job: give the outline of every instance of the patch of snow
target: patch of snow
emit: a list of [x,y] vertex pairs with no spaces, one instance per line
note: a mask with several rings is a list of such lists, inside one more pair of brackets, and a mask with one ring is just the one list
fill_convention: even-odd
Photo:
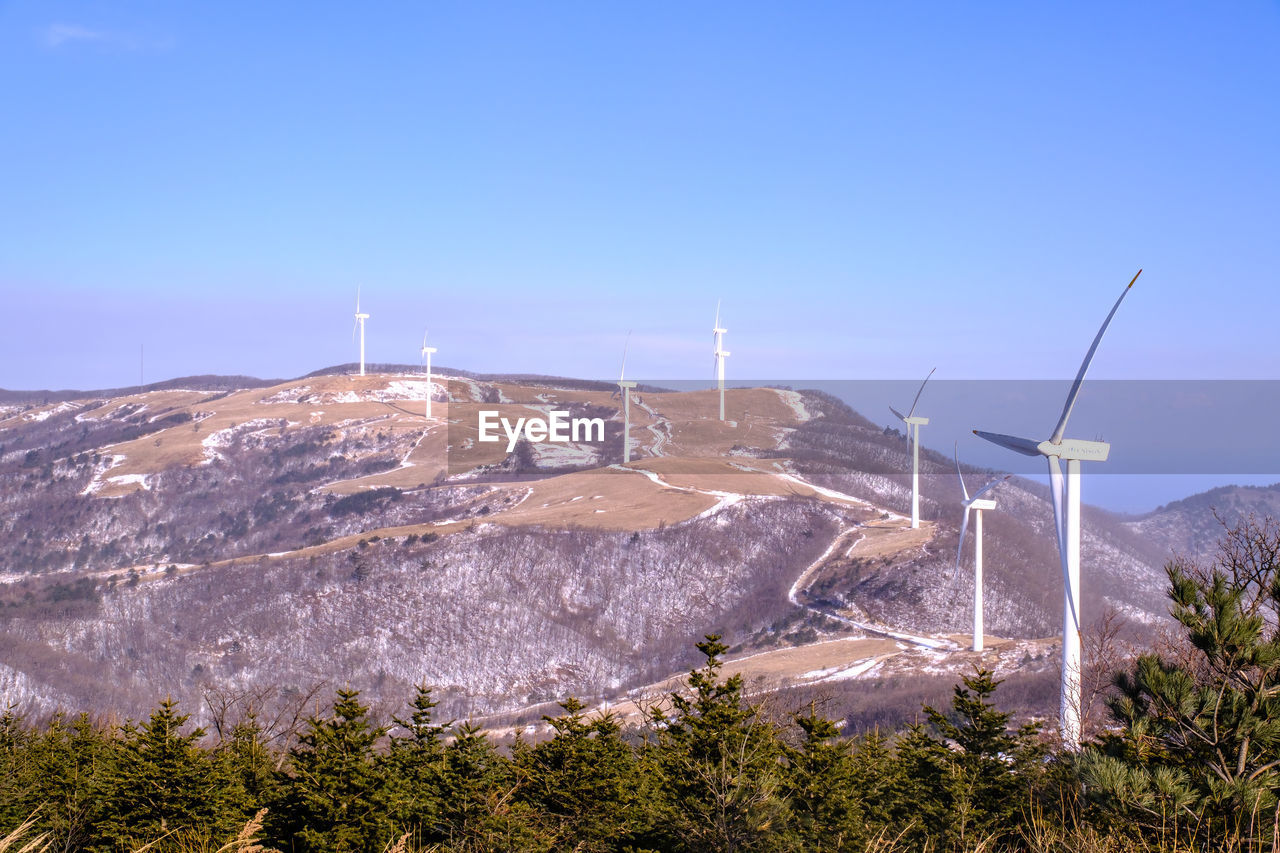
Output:
[[877,656],[870,659],[858,662],[852,665],[841,665],[821,670],[815,670],[800,677],[824,681],[838,681],[854,679],[866,674],[877,668],[884,661],[884,656]]
[[798,392],[786,390],[776,390],[782,400],[792,411],[797,420],[802,422],[810,420],[813,416],[804,405],[802,397]]
[[22,419],[28,421],[41,422],[54,415],[75,409],[77,407],[72,404],[67,402],[62,402],[51,408],[45,409],[39,411],[24,413]]
[[148,481],[148,476],[144,474],[125,474],[114,476],[107,478],[107,482],[114,485],[125,485],[136,484],[140,485],[145,489],[149,489]]
[[261,398],[258,402],[266,404],[289,403],[297,403],[301,401],[303,397],[311,391],[311,386],[307,385],[303,385],[284,389],[268,396]]
[[594,447],[577,444],[566,444],[543,442],[530,444],[533,453],[535,464],[539,467],[555,467],[579,465],[594,465],[598,459]]
[[204,437],[201,442],[204,452],[204,458],[201,464],[208,464],[223,457],[220,450],[229,446],[234,440],[237,434],[275,427],[278,427],[278,421],[274,419],[264,419],[255,419],[220,430],[215,431]]
[[80,496],[91,496],[98,492],[105,484],[102,478],[107,471],[123,463],[126,459],[125,455],[115,454],[103,458],[90,481],[82,492]]

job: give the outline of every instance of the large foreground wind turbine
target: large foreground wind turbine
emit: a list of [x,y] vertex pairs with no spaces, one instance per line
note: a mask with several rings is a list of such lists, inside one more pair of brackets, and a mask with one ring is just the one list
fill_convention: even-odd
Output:
[[437,352],[437,348],[427,346],[427,333],[424,329],[424,335],[423,344],[421,350],[421,356],[424,360],[426,372],[426,396],[425,417],[430,420],[432,416],[431,377],[431,357],[433,353]]
[[919,427],[930,423],[927,417],[914,416],[914,411],[924,388],[932,374],[936,371],[936,367],[929,372],[917,393],[909,413],[905,416],[891,406],[888,408],[907,426],[908,441],[912,448],[912,476],[911,529],[919,528]]
[[719,421],[725,421],[725,403],[724,399],[725,389],[725,360],[731,353],[723,349],[723,336],[728,330],[720,327],[720,304],[718,300],[716,311],[715,324],[713,328],[713,352],[715,368],[715,374],[719,391]]
[[354,340],[357,327],[359,331],[360,351],[360,367],[359,376],[365,376],[365,321],[371,317],[368,313],[362,313],[360,309],[360,288],[358,288],[355,316],[355,325],[353,328],[353,340]]
[[[1080,591],[1080,461],[1106,461],[1110,445],[1105,442],[1063,438],[1067,423],[1096,350],[1115,313],[1141,273],[1141,268],[1123,291],[1104,321],[1086,355],[1068,394],[1058,423],[1049,439],[1038,442],[1028,439],[974,430],[980,437],[1024,455],[1047,457],[1056,531],[1064,582],[1063,656],[1062,664],[1060,721],[1061,735],[1067,747],[1075,748],[1081,740],[1081,649],[1079,597]],[[1061,465],[1063,459],[1068,463],[1065,483]]]
[[956,573],[960,571],[964,540],[971,510],[975,511],[974,588],[973,651],[982,651],[984,635],[983,604],[982,543],[982,519],[984,510],[994,510],[997,504],[993,499],[981,498],[982,495],[1010,477],[1006,476],[992,481],[970,496],[965,485],[958,460],[958,442],[955,454],[956,469],[963,495],[962,503],[964,510],[962,525],[960,531],[956,562]]
[[624,425],[623,434],[623,463],[629,463],[631,459],[631,452],[629,434],[629,403],[632,389],[638,385],[635,381],[625,380],[625,367],[630,335],[629,331],[625,344],[618,384],[623,402]]

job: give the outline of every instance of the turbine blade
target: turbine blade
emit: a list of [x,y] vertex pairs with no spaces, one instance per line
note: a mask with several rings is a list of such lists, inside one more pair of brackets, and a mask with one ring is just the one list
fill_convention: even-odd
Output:
[[361,289],[359,285],[358,287],[357,299],[356,306],[356,314],[360,313],[360,297]]
[[1051,492],[1064,588],[1064,596],[1068,601],[1074,624],[1073,628],[1078,632],[1080,628],[1078,621],[1078,608],[1072,597],[1069,580],[1066,543],[1065,496],[1065,482],[1059,457],[1048,457]]
[[913,415],[916,406],[924,388],[930,378],[936,370],[936,367],[931,370],[922,383],[913,402],[913,404],[907,416]]
[[889,407],[892,413],[905,423],[906,417],[892,406]]
[[[953,456],[957,473],[961,487],[964,501],[969,501],[969,495],[962,476],[960,465],[958,461],[958,441],[956,441]],[[966,509],[966,523],[967,521],[967,507]]]
[[629,341],[631,334],[631,330],[629,330],[625,341],[620,373],[620,381],[625,380],[625,369],[627,356],[629,345]]
[[973,499],[976,499],[1000,484],[1008,480],[1013,475],[1005,475],[1005,476],[992,481],[981,488],[973,495]]
[[996,433],[974,430],[974,434],[993,443],[1027,456],[1037,456],[1042,455],[1039,449],[1039,443],[1028,439]]
[[960,531],[957,552],[955,569],[957,577],[961,569],[961,563],[963,547],[971,508],[965,505],[962,524]]
[[1067,422],[1075,403],[1089,367],[1101,340],[1121,303],[1127,295],[1141,273],[1141,268],[1122,292],[1101,326],[1084,359],[1069,392],[1059,421],[1051,437],[1050,441],[1055,444],[1060,443],[1064,435]]
[[714,326],[712,327],[715,329],[719,329],[720,325],[719,320],[721,302],[718,298],[716,309]]

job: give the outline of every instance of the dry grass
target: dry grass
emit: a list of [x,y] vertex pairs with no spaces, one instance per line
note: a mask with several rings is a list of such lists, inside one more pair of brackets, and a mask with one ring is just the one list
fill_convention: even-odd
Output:
[[[274,425],[261,427],[267,435],[283,434],[274,422],[285,421],[284,433],[295,426],[327,425],[340,430],[348,423],[376,421],[379,429],[420,432],[425,420],[418,400],[378,401],[374,400],[344,401],[349,395],[369,395],[386,389],[390,381],[420,381],[425,377],[392,375],[318,377],[232,393],[211,403],[199,403],[210,395],[187,392],[153,392],[112,402],[111,410],[126,402],[144,403],[152,410],[170,409],[191,414],[199,423],[188,422],[104,449],[105,453],[124,456],[124,460],[107,473],[107,477],[135,474],[153,474],[171,467],[197,465],[207,458],[203,441],[212,434],[257,420],[270,420]],[[103,498],[126,493],[142,488],[135,483],[108,483],[97,494]],[[297,397],[305,394],[316,399],[312,402],[263,402],[269,398]],[[109,410],[90,413],[97,418]],[[447,407],[441,405],[439,415],[445,415]]]
[[36,822],[36,816],[32,815],[25,821],[6,835],[0,838],[0,853],[45,853],[51,849],[51,843],[48,833],[41,833],[28,838]]
[[568,474],[529,484],[530,494],[519,506],[490,516],[488,520],[506,525],[530,525],[541,524],[558,527],[575,526],[619,530],[643,530],[685,521],[714,506],[716,498],[692,490],[675,488],[656,483],[642,474],[610,468]]

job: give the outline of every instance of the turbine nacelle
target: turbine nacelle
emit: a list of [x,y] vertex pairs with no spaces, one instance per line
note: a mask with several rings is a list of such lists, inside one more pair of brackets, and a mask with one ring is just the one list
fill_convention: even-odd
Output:
[[1087,461],[1103,462],[1107,460],[1109,454],[1110,444],[1106,442],[1071,439],[1064,439],[1057,445],[1048,440],[1041,442],[1038,446],[1041,453],[1046,456],[1056,456],[1061,459]]
[[966,509],[979,510],[994,510],[996,507],[996,501],[993,499],[981,498],[975,498],[968,501],[961,502]]
[[1029,439],[982,431],[974,430],[975,434],[984,439],[1001,446],[1027,456],[1041,456],[1066,460],[1105,462],[1109,454],[1110,444],[1106,442],[1075,439],[1062,439],[1056,444],[1050,438],[1039,442]]
[[616,383],[620,388],[629,389],[637,387],[638,382],[629,380],[621,380]]
[[906,424],[924,425],[929,424],[929,418],[920,416],[909,416],[901,418]]

